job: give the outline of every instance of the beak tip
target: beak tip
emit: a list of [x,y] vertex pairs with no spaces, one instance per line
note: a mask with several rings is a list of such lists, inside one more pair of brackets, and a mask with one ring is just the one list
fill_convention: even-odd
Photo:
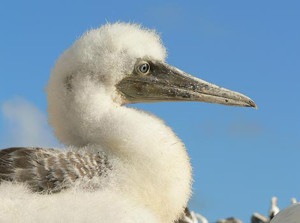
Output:
[[254,101],[250,100],[249,103],[250,107],[252,107],[256,109],[257,111],[258,109],[258,107]]

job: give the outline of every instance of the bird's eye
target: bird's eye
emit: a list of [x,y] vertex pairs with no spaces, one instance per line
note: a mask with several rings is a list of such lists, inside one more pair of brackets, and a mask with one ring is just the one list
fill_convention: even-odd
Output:
[[146,74],[150,71],[150,67],[149,63],[145,62],[143,62],[139,64],[137,68],[138,73],[145,75]]

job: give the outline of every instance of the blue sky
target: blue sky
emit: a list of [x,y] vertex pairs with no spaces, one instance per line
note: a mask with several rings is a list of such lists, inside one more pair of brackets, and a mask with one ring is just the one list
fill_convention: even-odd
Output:
[[298,172],[300,168],[300,99],[300,5],[299,1],[254,0],[250,1],[230,0],[200,1],[156,1],[58,1],[29,1],[2,1],[0,9],[0,25],[1,29],[0,44],[0,103],[1,107],[0,120],[0,147],[22,146],[35,144],[58,145],[46,123],[46,95],[44,91],[50,71],[59,55],[86,30],[108,22],[123,21],[140,23],[147,27],[158,29],[169,52],[168,62],[196,76],[224,87],[244,93],[256,101],[259,109],[239,108],[200,103],[175,103],[139,104],[134,106],[152,112],[165,120],[185,143],[191,156],[194,169],[194,195],[190,203],[191,208],[207,217],[212,222],[220,218],[235,216],[247,222],[254,211],[267,215],[270,196],[278,196],[280,208],[287,206],[291,197],[300,198],[300,178]]

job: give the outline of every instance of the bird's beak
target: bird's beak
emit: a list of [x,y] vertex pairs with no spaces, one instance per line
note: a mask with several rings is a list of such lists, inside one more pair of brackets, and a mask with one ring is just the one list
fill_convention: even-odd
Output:
[[245,95],[223,88],[192,76],[168,64],[156,61],[147,61],[150,65],[150,70],[148,74],[144,75],[134,72],[120,81],[117,85],[117,89],[121,92],[124,97],[124,103],[145,103],[156,102],[179,101],[194,101],[211,103],[215,103],[232,106],[251,107],[257,108],[255,102]]

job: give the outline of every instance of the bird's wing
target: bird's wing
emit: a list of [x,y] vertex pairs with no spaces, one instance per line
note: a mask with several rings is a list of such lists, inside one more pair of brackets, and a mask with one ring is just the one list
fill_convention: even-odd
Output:
[[104,177],[111,168],[106,156],[100,153],[91,153],[76,151],[72,151],[52,149],[32,148],[10,148],[8,149],[0,150],[0,181],[7,181],[20,182],[28,184],[31,190],[35,192],[48,193],[54,193],[70,187],[81,180],[91,179],[97,177]]

